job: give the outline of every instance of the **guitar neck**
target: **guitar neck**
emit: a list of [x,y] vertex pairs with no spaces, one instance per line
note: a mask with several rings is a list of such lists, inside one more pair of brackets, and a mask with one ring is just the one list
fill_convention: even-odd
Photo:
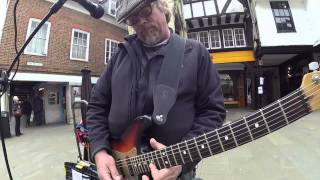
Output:
[[197,162],[202,159],[237,147],[255,140],[285,126],[310,113],[311,111],[310,107],[308,103],[308,99],[304,94],[302,89],[298,89],[292,93],[273,103],[251,114],[231,123],[226,124],[222,127],[213,131],[208,132],[202,135],[174,145],[169,146],[163,149],[154,151],[134,157],[126,159],[125,161],[122,160],[128,168],[132,176],[146,173],[150,171],[148,164],[153,163],[160,169],[167,168],[192,162]]

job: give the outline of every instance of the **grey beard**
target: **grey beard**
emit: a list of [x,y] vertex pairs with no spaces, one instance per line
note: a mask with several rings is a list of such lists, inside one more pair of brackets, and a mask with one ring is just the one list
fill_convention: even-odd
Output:
[[161,41],[160,32],[159,30],[151,30],[147,32],[146,32],[143,39],[143,43],[150,46],[154,45]]

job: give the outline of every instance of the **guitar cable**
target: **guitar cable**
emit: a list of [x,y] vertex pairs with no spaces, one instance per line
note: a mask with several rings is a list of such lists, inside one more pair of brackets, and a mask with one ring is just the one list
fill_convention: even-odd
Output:
[[[4,136],[4,131],[2,119],[2,114],[1,117],[1,122],[0,126],[1,136],[1,141],[5,162],[7,169],[8,175],[10,179],[11,180],[13,180],[8,158],[7,153]],[[17,17],[16,13],[18,5],[20,0],[16,0],[13,11],[14,25],[14,44],[16,55],[18,55],[17,40]],[[19,56],[17,59],[17,65],[11,80],[8,81],[8,84],[5,84],[2,90],[2,92],[0,96],[0,98],[3,96],[10,86],[19,68],[20,62]],[[1,104],[0,106],[0,113],[1,111]],[[10,74],[9,75],[10,77]]]

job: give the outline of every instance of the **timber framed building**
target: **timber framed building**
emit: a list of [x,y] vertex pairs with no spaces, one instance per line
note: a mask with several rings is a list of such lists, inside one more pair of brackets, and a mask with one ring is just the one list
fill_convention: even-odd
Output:
[[187,34],[189,39],[194,39],[202,42],[211,54],[212,62],[216,64],[218,70],[222,81],[222,87],[226,105],[239,107],[250,106],[254,107],[256,94],[255,88],[256,76],[255,60],[253,44],[253,35],[252,20],[249,9],[248,4],[246,0],[183,0],[183,8],[184,16],[187,28]]

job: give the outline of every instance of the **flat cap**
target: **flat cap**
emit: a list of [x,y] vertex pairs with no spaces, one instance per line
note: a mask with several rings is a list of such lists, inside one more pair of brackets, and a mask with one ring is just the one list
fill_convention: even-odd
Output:
[[127,18],[133,14],[134,14],[140,10],[147,4],[152,2],[156,0],[117,0],[118,6],[116,17],[117,22],[119,23],[124,22]]

